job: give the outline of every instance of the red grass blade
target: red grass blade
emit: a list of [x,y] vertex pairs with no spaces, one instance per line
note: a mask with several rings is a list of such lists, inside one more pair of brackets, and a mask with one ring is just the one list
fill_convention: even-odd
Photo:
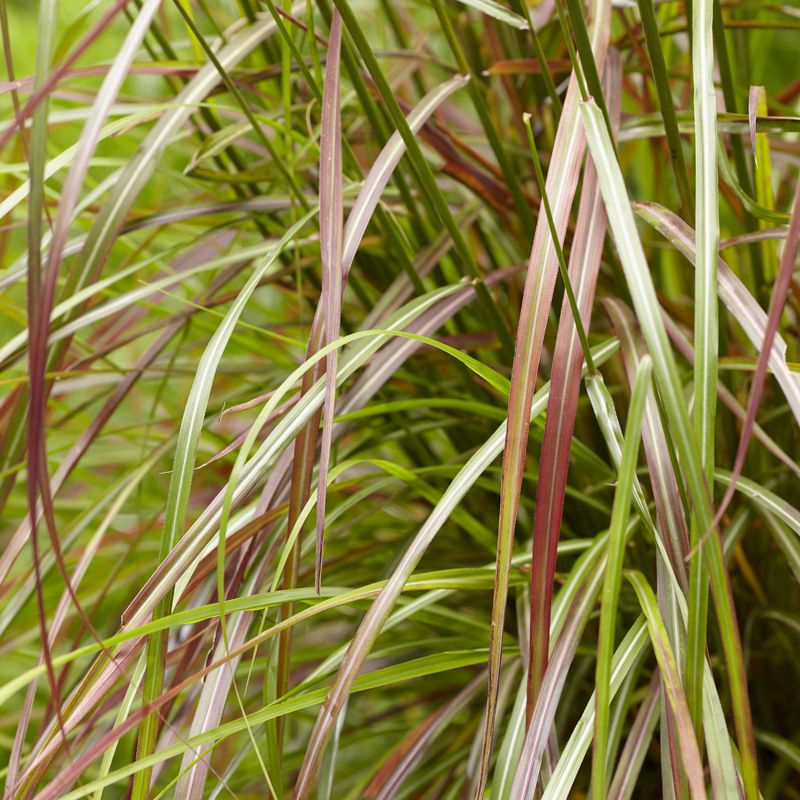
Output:
[[[531,581],[531,606],[527,720],[531,718],[548,659],[550,618],[557,548],[563,511],[570,452],[581,382],[580,376],[583,357],[579,335],[566,296],[562,305],[553,357],[551,390],[539,462],[540,467],[534,518]],[[569,273],[585,330],[589,329],[606,228],[606,218],[594,167],[590,158],[587,163],[570,259]],[[613,120],[617,120],[619,113],[619,57],[610,53],[605,72],[605,82]]]

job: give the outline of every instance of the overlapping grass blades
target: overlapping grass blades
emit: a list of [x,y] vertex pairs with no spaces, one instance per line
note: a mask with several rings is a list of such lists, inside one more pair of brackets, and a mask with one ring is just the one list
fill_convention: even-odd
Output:
[[[555,247],[546,216],[539,215],[528,266],[512,369],[512,386],[508,404],[508,425],[504,447],[497,544],[497,580],[493,600],[487,711],[480,781],[475,795],[481,798],[487,779],[492,746],[495,710],[502,651],[502,638],[508,589],[508,573],[516,525],[528,439],[528,411],[533,393],[558,266]],[[553,148],[546,186],[558,235],[563,236],[577,185],[585,143],[578,121],[578,81],[574,76],[570,81]],[[592,5],[592,43],[598,63],[605,59],[609,35],[609,7],[599,2]]]
[[791,8],[740,2],[441,0],[433,2],[115,0],[107,3],[0,3],[6,81],[0,85],[0,432],[0,750],[4,800],[126,797],[427,800],[601,797],[792,797],[800,767],[795,731],[800,585],[798,286],[800,100]]

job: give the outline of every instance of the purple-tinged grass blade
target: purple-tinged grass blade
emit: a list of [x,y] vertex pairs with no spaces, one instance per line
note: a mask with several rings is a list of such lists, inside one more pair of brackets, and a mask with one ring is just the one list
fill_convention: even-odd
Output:
[[[38,625],[48,682],[55,708],[55,713],[61,738],[65,745],[67,741],[61,705],[61,699],[52,662],[40,563],[41,559],[37,526],[38,519],[37,508],[41,492],[43,506],[48,501],[43,489],[47,467],[44,437],[45,417],[44,378],[46,356],[32,352],[28,360],[28,412],[22,456],[27,449],[27,511],[29,519],[31,548],[35,579]],[[45,94],[44,101],[36,110],[32,125],[29,158],[31,192],[27,231],[28,254],[27,287],[27,306],[29,337],[37,337],[40,328],[42,285],[40,244],[44,215],[46,211],[44,186],[47,139],[48,98]],[[58,6],[52,1],[41,4],[38,22],[38,40],[36,50],[36,85],[43,84],[52,59]],[[53,529],[49,531],[55,541],[57,531]],[[25,399],[24,394],[17,402]]]
[[[753,434],[764,447],[800,479],[800,464],[793,460],[759,424],[755,423],[753,427]],[[694,360],[694,349],[680,328],[665,314],[664,321],[669,337],[674,343],[676,347],[690,363]],[[725,407],[740,420],[744,422],[747,412],[727,386],[720,384],[717,388],[720,400]]]
[[[578,722],[573,727],[569,738],[565,744],[551,777],[544,789],[542,796],[543,800],[565,800],[574,796],[573,785],[586,753],[591,745],[596,703],[594,694],[589,700]],[[627,630],[615,652],[612,664],[611,683],[612,697],[617,694],[625,678],[635,666],[645,651],[648,639],[644,619],[640,616]]]
[[764,97],[765,93],[765,86],[750,86],[748,98],[748,123],[751,149],[756,159],[756,167],[758,169],[756,140],[757,134],[757,118],[759,105]]
[[[198,449],[213,381],[236,325],[253,293],[259,285],[261,279],[317,211],[311,210],[288,229],[254,270],[236,297],[209,341],[198,364],[185,405],[181,421],[170,479],[161,537],[159,562],[165,559],[181,537],[188,508]],[[163,686],[167,641],[164,635],[155,635],[148,641],[148,657],[142,703],[147,706],[152,699],[160,694]],[[159,722],[156,717],[146,717],[139,731],[139,751],[144,757],[155,750]],[[146,770],[135,777],[133,795],[136,800],[144,798],[149,790],[150,772]],[[170,609],[171,596],[168,592],[154,610],[154,618],[165,615]],[[220,604],[224,604],[224,596],[220,594]]]
[[402,742],[364,790],[363,797],[367,800],[391,800],[396,797],[411,773],[423,757],[437,737],[441,736],[454,719],[474,698],[485,681],[485,674],[481,673],[471,681],[451,700],[435,712],[413,731],[411,735]]
[[646,756],[657,723],[660,697],[659,675],[657,671],[653,677],[627,736],[608,794],[609,800],[630,800],[636,787],[636,781]]
[[[484,733],[480,775],[475,796],[482,799],[487,782],[492,749],[494,721],[502,656],[502,641],[509,581],[509,571],[527,449],[530,408],[558,266],[557,255],[546,217],[543,213],[538,218],[529,262],[516,339],[508,407],[508,422],[502,467],[495,584],[492,609],[486,725]],[[578,123],[579,82],[573,73],[560,119],[547,176],[546,187],[557,232],[563,238],[577,185],[585,144],[582,128]],[[610,34],[610,6],[598,0],[591,6],[592,46],[599,69],[604,62]]]
[[[93,109],[76,150],[69,174],[62,190],[48,260],[43,277],[40,273],[40,232],[31,227],[29,261],[30,301],[28,363],[29,371],[28,440],[29,475],[28,484],[31,541],[37,552],[37,525],[40,515],[44,516],[55,558],[72,602],[82,619],[84,627],[99,641],[98,636],[77,598],[63,558],[56,528],[45,450],[45,424],[48,390],[45,374],[48,358],[47,348],[50,314],[54,299],[61,253],[93,151],[99,139],[103,124],[117,95],[132,60],[149,26],[158,4],[155,0],[149,0],[139,14],[129,32],[97,95]],[[36,95],[44,102],[33,104],[35,125],[37,132],[46,121],[47,95],[43,90],[56,73],[51,72]],[[89,44],[116,15],[124,4],[117,4],[99,21],[92,34],[69,58],[75,59],[81,48]],[[37,210],[31,213],[31,219],[39,228],[39,188],[32,184],[31,201]],[[43,6],[42,11],[47,31],[53,33],[56,17],[54,9]],[[45,661],[49,664],[50,635],[42,629],[42,642]],[[58,689],[53,687],[56,714],[60,723],[62,714]],[[45,31],[40,43],[46,52],[50,50],[49,37]],[[35,551],[34,560],[37,573],[39,558]],[[21,727],[24,736],[25,723]]]
[[778,240],[786,238],[787,229],[784,227],[772,227],[746,233],[720,240],[719,250],[723,250],[732,247],[770,240]]
[[[341,16],[334,10],[330,28],[322,113],[320,152],[320,244],[322,268],[322,297],[320,303],[324,310],[326,345],[335,341],[339,334],[344,276],[343,259],[343,187],[340,96],[340,56],[342,32]],[[316,514],[315,586],[319,593],[321,580],[328,472],[330,459],[338,357],[338,349],[334,349],[326,358],[326,388],[320,456],[318,504]]]
[[[667,578],[664,557],[669,558],[669,567],[681,590],[685,592],[688,586],[688,577],[685,562],[689,549],[688,529],[683,505],[655,395],[652,388],[646,402],[642,433],[642,438],[656,510],[656,535],[663,541],[663,550],[657,556],[657,578],[659,607],[666,622],[672,648],[677,658],[681,660],[685,638],[683,623],[676,607],[675,589]],[[647,351],[631,310],[621,301],[607,298],[604,302],[614,327],[620,338],[623,358],[629,382],[632,386],[639,364]],[[672,779],[675,796],[682,797],[679,764],[677,757],[678,746],[670,708],[666,705],[662,710],[662,728],[665,732],[666,745],[662,744],[662,780]]]
[[[399,132],[395,131],[391,136],[375,161],[366,178],[348,217],[344,232],[343,257],[343,268],[346,275],[349,271],[362,238],[381,196],[405,150],[405,144]],[[418,134],[435,110],[456,91],[464,87],[469,81],[469,76],[457,75],[427,93],[409,113],[406,118],[410,129],[413,133]]]
[[713,525],[719,524],[735,492],[737,480],[742,473],[749,444],[753,431],[765,384],[770,357],[797,261],[798,246],[800,242],[800,180],[796,183],[791,220],[770,302],[763,342],[757,358],[756,371],[751,384],[747,408],[734,463],[731,481],[720,503]]
[[[48,343],[51,311],[54,303],[62,251],[85,178],[104,123],[126,77],[130,66],[160,4],[160,0],[147,0],[137,15],[120,50],[103,82],[81,136],[76,153],[62,190],[48,255],[39,291],[32,292],[31,298],[35,306],[31,314],[28,352],[29,372],[28,447],[29,465],[29,492],[32,542],[36,542],[38,514],[35,487],[38,482],[42,506],[56,559],[73,602],[88,630],[95,631],[84,612],[72,587],[63,559],[54,522],[45,447],[45,425],[48,391],[45,375],[48,361]],[[39,283],[38,264],[31,264],[29,272]],[[31,246],[38,249],[40,238],[32,238]]]
[[[126,479],[125,485],[117,495],[92,538],[88,547],[84,549],[79,562],[72,574],[71,579],[73,587],[77,587],[89,568],[102,540],[112,523],[115,515],[126,499],[137,487],[142,479],[167,449],[166,443],[160,447]],[[18,720],[17,728],[5,782],[4,800],[11,800],[16,785],[19,768],[19,760],[26,737],[30,716],[30,709],[36,695],[38,680],[34,680],[29,687],[22,714]],[[65,588],[54,615],[49,630],[49,642],[45,645],[50,648],[55,643],[66,618],[71,601],[70,592]]]
[[[765,314],[741,282],[720,258],[718,266],[719,293],[723,301],[742,327],[759,353],[734,465],[733,479],[727,488],[711,526],[716,527],[722,519],[736,489],[736,483],[741,474],[749,442],[755,428],[755,420],[764,386],[767,368],[771,367],[797,420],[800,421],[800,382],[789,370],[785,359],[786,345],[776,333],[792,277],[800,236],[800,184],[795,193],[793,212],[770,305],[769,314]],[[693,232],[685,223],[670,212],[654,203],[639,203],[634,206],[639,216],[657,229],[685,255],[690,262],[694,263],[695,252]]]
[[[239,657],[234,657],[231,661],[222,665],[206,677],[199,697],[196,702],[189,731],[189,737],[197,735],[218,725],[225,708],[226,700],[234,680]],[[192,750],[185,754],[182,764],[183,772],[175,787],[174,800],[201,800],[210,767],[209,760],[205,758],[198,759]],[[230,631],[225,639],[219,639],[212,660],[217,661],[226,656],[229,652],[238,650],[245,641],[254,617],[253,612],[246,612],[238,615],[230,626]],[[265,570],[266,561],[251,582],[246,586],[246,590],[259,586]]]
[[[637,316],[655,368],[657,385],[698,524],[695,532],[709,530],[713,515],[711,500],[698,444],[692,430],[682,384],[662,320],[654,285],[647,264],[623,177],[600,111],[590,98],[580,106],[589,145],[597,168],[604,200],[609,214],[609,223],[620,257]],[[743,781],[748,799],[757,797],[758,779],[751,710],[740,638],[730,583],[719,538],[715,531],[704,547],[726,662],[738,744],[741,753]],[[703,655],[687,667],[687,680],[692,684],[686,694],[701,705],[705,665]],[[690,614],[705,611],[696,604],[690,606]],[[689,625],[690,631],[698,627]]]
[[[399,132],[395,131],[379,154],[367,177],[348,217],[343,236],[341,274],[338,303],[341,309],[341,296],[360,242],[384,190],[406,149],[406,145]],[[296,438],[294,445],[287,531],[292,529],[311,492],[313,467],[316,453],[321,411],[317,411]],[[410,130],[416,134],[442,102],[468,81],[462,76],[457,76],[428,93],[408,115],[407,120]],[[305,358],[312,358],[324,344],[326,322],[324,306],[320,303],[314,316]],[[282,694],[287,687],[292,631],[288,629],[280,639],[277,693]],[[283,589],[295,588],[299,569],[300,543],[299,539],[284,577]],[[304,375],[301,387],[301,397],[309,392],[317,379],[322,375],[322,363]],[[282,612],[285,617],[292,612],[288,605]],[[282,721],[278,720],[279,734]],[[318,516],[324,519],[324,512]]]
[[[788,455],[762,427],[755,423],[753,429],[753,434],[764,447],[778,460],[800,479],[800,465]],[[689,341],[677,324],[665,314],[664,321],[667,332],[676,347],[691,364],[694,358],[694,351]],[[718,384],[718,392],[720,400],[738,419],[744,422],[746,415],[746,411],[731,391],[722,384]]]
[[[706,663],[703,685],[703,706],[705,737],[708,747],[708,759],[715,797],[731,797],[731,788],[736,786],[737,778],[727,730],[710,667]],[[688,542],[684,541],[683,547],[678,547],[677,557],[681,562],[679,570],[672,566],[671,549],[668,542],[661,546],[657,566],[657,578],[659,606],[668,631],[669,641],[679,662],[685,648],[687,605],[684,595],[686,579],[682,553],[688,551]],[[664,539],[675,537],[678,544],[685,536],[680,531],[681,523],[666,516],[669,507],[666,500],[670,495],[663,476],[673,471],[662,428],[654,426],[651,414],[656,414],[655,422],[659,422],[657,409],[646,407],[643,429],[643,441],[648,448],[648,437],[657,429],[661,431],[655,445],[655,453],[662,466],[656,465],[650,469],[651,481],[654,489],[659,530],[653,533]],[[670,791],[674,789],[676,798],[686,796],[685,779],[681,778],[677,729],[673,719],[674,715],[669,706],[663,706],[662,731],[666,728],[666,745],[662,746],[662,756],[665,765],[662,769],[662,775],[673,782]],[[642,347],[637,342],[638,332],[629,313],[620,301],[605,301],[615,326],[621,335],[623,352],[631,383],[633,380],[633,368],[643,356]],[[674,324],[664,315],[665,326],[674,340]],[[689,357],[693,357],[693,351],[688,344],[678,348]],[[665,526],[676,523],[679,527],[671,535]],[[675,514],[682,514],[681,502],[676,498]],[[770,508],[779,507],[771,497]],[[649,406],[654,398],[647,398]]]
[[[529,749],[522,750],[527,736],[525,726],[526,720],[527,680],[520,688],[505,730],[502,744],[498,752],[492,784],[492,796],[500,800],[510,800],[511,790],[517,771],[529,773],[532,768],[520,762],[525,759],[537,758],[536,749],[539,745],[533,740]],[[553,660],[562,661],[554,655],[559,647],[573,617],[577,601],[581,596],[596,570],[602,571],[602,564],[607,538],[606,534],[600,534],[577,559],[571,568],[556,599],[550,634],[555,643]],[[552,738],[552,719],[550,725],[540,723],[539,718],[544,712],[555,714],[560,700],[552,690],[548,689],[534,713],[531,725],[539,728],[544,735],[550,729]],[[551,682],[556,679],[559,667],[554,667],[551,673],[546,671],[545,680]],[[521,639],[525,631],[524,614],[521,614]],[[522,595],[518,603],[523,604],[525,599]]]

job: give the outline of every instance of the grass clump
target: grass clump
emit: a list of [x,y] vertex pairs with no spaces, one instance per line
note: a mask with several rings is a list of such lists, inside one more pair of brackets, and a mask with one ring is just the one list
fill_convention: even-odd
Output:
[[696,0],[692,3],[450,0],[409,3],[137,0],[101,4],[43,0],[38,6],[0,3],[4,56],[0,252],[0,509],[1,752],[4,798],[336,798],[797,797],[800,747],[796,728],[800,597],[798,262],[800,215],[795,19],[789,7]]

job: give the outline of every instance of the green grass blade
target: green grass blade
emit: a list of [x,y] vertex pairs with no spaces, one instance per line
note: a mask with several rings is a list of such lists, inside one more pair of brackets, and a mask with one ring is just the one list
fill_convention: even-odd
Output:
[[[697,252],[695,280],[694,373],[693,424],[706,480],[709,484],[714,467],[716,403],[717,399],[719,324],[718,320],[717,275],[719,228],[718,183],[716,161],[716,95],[713,77],[714,63],[713,34],[713,0],[696,0],[692,5],[692,53],[695,138],[695,173],[696,201],[695,221]],[[703,551],[698,549],[690,564],[690,616],[687,644],[686,664],[687,696],[692,719],[698,732],[701,728],[702,706],[701,663],[704,657],[706,642],[708,587]],[[691,543],[694,548],[705,534],[696,515],[691,524]]]
[[609,533],[609,553],[602,593],[600,623],[597,646],[595,731],[593,747],[592,770],[593,798],[605,798],[608,787],[607,773],[608,737],[611,691],[611,674],[618,603],[621,585],[626,537],[625,530],[629,513],[641,436],[641,428],[652,371],[652,365],[648,357],[640,362],[630,401]]

